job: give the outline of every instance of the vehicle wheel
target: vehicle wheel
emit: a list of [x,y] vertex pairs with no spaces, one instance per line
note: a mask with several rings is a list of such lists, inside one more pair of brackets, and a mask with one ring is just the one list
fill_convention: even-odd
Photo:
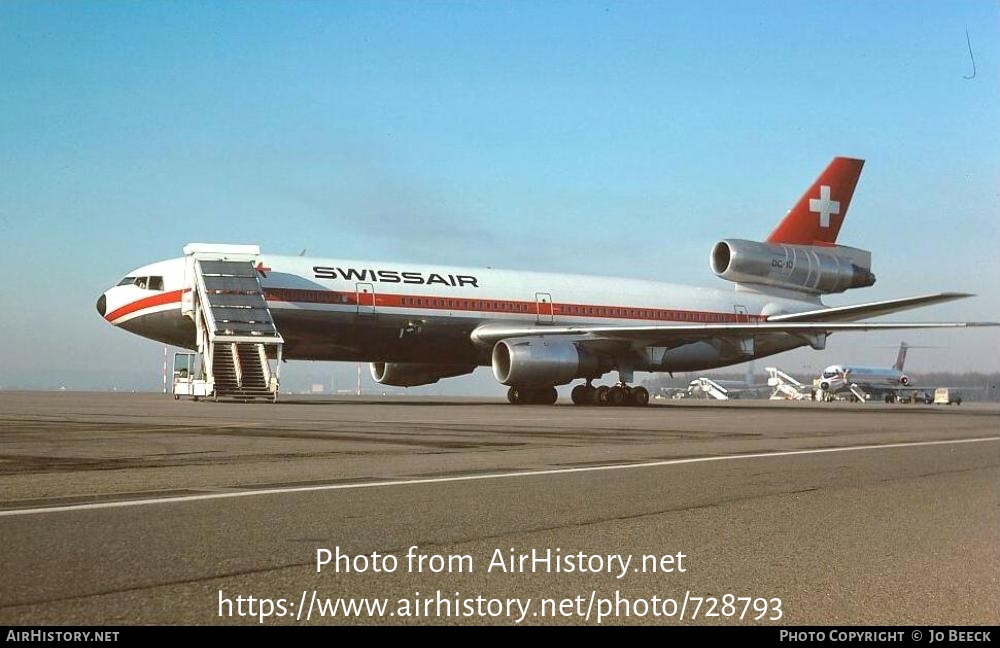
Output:
[[648,405],[650,397],[648,390],[643,387],[636,387],[632,393],[632,400],[635,405],[640,406],[644,406]]
[[604,405],[608,405],[608,397],[610,390],[609,386],[602,385],[596,388],[594,400],[595,404]]
[[508,401],[512,404],[518,404],[522,401],[522,396],[518,389],[514,387],[510,387],[507,393],[507,397]]
[[173,397],[175,401],[178,400],[179,400],[179,395],[175,393]]
[[609,390],[607,397],[608,404],[614,406],[619,406],[625,403],[627,396],[624,388],[616,385]]
[[574,404],[579,405],[589,402],[588,396],[589,396],[586,385],[578,385],[571,391],[571,399]]
[[541,389],[536,392],[537,396],[535,402],[539,404],[552,405],[556,403],[558,399],[558,392],[555,386]]

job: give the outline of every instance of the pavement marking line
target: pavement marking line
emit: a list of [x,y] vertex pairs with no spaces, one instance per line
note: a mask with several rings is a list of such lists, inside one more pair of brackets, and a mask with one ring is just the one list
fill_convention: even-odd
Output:
[[181,496],[142,499],[0,511],[0,517],[11,517],[41,514],[131,507],[149,505],[226,499],[255,496],[397,486],[432,484],[542,476],[645,468],[736,460],[883,449],[965,444],[1000,441],[1000,436],[964,439],[909,442],[800,450],[699,457],[626,464],[614,464],[569,468],[491,473],[472,475],[394,480],[263,489]]
[[139,433],[151,433],[160,432],[165,433],[184,432],[200,430],[223,429],[237,429],[263,426],[263,423],[251,422],[253,423],[237,423],[214,425],[209,424],[207,425],[197,424],[172,426],[166,425],[159,427],[149,427],[127,428],[101,430],[102,432],[111,433],[122,433],[126,434]]
[[[158,432],[169,433],[178,431],[182,432],[196,430],[212,429],[253,428],[260,427],[267,424],[262,422],[249,422],[231,423],[215,425],[211,424],[189,424],[175,425],[165,424],[155,427],[138,427],[116,428],[101,427],[98,431],[91,428],[109,425],[106,421],[97,422],[91,421],[39,421],[25,424],[19,423],[9,423],[10,427],[51,428],[61,426],[87,426],[67,431],[73,433],[90,433],[94,432],[109,433],[131,433]],[[113,421],[110,425],[116,425]]]

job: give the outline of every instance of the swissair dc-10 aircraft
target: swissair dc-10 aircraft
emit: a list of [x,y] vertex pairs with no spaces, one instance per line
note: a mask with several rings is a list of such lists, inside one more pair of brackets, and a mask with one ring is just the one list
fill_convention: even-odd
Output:
[[[111,324],[159,342],[198,350],[217,393],[224,381],[245,381],[256,358],[275,357],[275,350],[264,343],[278,341],[277,356],[287,359],[371,362],[372,377],[381,384],[410,387],[470,373],[478,366],[491,366],[496,380],[507,386],[510,403],[555,403],[558,385],[584,380],[571,391],[574,404],[647,404],[650,395],[644,388],[630,386],[635,371],[696,371],[739,363],[805,346],[823,350],[828,335],[836,332],[977,326],[989,323],[872,323],[857,320],[970,296],[962,293],[940,293],[838,307],[825,307],[821,296],[874,285],[870,252],[835,244],[863,166],[863,160],[837,157],[827,167],[763,242],[724,238],[710,252],[710,266],[717,276],[735,283],[735,290],[720,290],[633,279],[259,254],[255,246],[188,245],[184,256],[137,268],[98,299],[97,310]],[[615,370],[618,384],[596,387],[592,382]]]

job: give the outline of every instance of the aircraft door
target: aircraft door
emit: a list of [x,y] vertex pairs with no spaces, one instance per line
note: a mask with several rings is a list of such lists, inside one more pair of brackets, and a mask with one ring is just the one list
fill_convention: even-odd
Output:
[[734,305],[734,312],[736,315],[735,319],[736,323],[749,323],[750,319],[747,307],[742,305]]
[[356,283],[356,293],[357,315],[360,317],[374,317],[376,313],[375,300],[375,293],[373,284],[369,283]]
[[536,298],[536,311],[537,317],[536,322],[541,323],[550,324],[554,322],[554,311],[550,293],[537,292],[535,296]]

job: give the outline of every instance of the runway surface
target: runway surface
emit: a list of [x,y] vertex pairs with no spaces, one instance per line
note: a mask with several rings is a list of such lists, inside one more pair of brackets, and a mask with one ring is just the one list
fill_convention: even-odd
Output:
[[[297,399],[272,405],[174,401],[160,395],[0,392],[0,624],[258,624],[261,614],[239,617],[237,596],[268,599],[283,616],[268,616],[263,623],[596,623],[602,599],[619,603],[600,623],[754,623],[753,605],[742,621],[720,602],[711,617],[708,603],[691,619],[694,597],[766,598],[768,613],[758,624],[995,624],[1000,622],[1000,415],[998,407],[675,401],[643,409],[511,406],[494,401],[414,399]],[[557,549],[560,556],[600,556],[605,569],[594,573],[486,571],[497,549],[502,556]],[[317,574],[316,549],[336,549],[351,555],[392,555],[398,564],[395,571],[335,572],[332,564]],[[473,569],[451,574],[409,571],[406,552],[416,544],[415,555],[468,556]],[[324,614],[316,603],[341,598],[388,599],[386,613]],[[639,608],[655,598],[689,602],[683,620]],[[683,553],[685,571],[651,571],[652,558]],[[478,598],[516,603],[499,613],[478,600],[469,615],[463,601]],[[625,574],[607,569],[610,555],[633,558]],[[396,613],[400,599],[414,602],[409,617]],[[772,622],[773,599],[780,599],[781,619]],[[419,609],[427,597],[435,599],[426,614]],[[455,601],[446,612],[438,597]]]

